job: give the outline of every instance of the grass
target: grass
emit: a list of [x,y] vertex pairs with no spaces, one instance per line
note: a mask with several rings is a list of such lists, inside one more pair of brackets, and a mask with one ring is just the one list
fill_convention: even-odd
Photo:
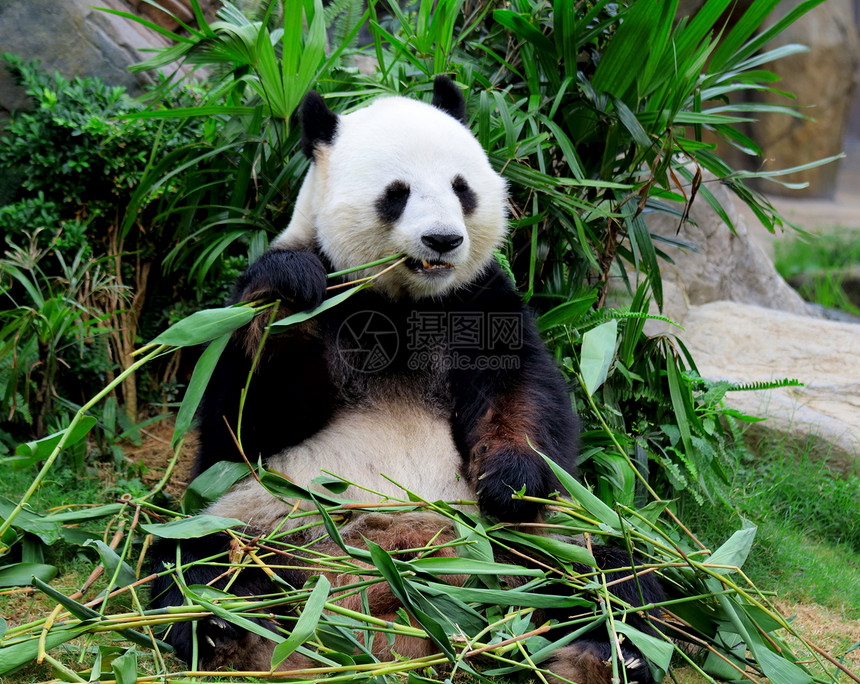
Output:
[[827,308],[839,309],[860,316],[860,307],[845,290],[846,269],[860,266],[860,231],[842,231],[811,236],[807,239],[798,239],[775,242],[774,264],[777,270],[784,278],[793,284],[804,299]]
[[779,241],[775,243],[775,266],[783,277],[798,275],[805,272],[837,269],[852,265],[860,265],[860,234],[856,231],[841,231],[816,235],[811,235],[805,241],[800,239]]
[[742,517],[758,525],[756,541],[744,569],[755,584],[764,590],[777,591],[782,599],[800,603],[815,602],[847,618],[860,619],[860,477],[839,478],[831,473],[824,463],[810,459],[808,452],[794,453],[778,442],[759,445],[757,456],[745,451],[738,452],[730,502],[700,508],[684,500],[684,518],[707,544],[715,544],[740,526]]

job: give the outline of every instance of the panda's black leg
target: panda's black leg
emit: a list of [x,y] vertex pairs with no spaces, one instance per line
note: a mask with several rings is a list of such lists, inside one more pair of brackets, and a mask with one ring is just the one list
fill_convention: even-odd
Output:
[[[175,649],[177,656],[187,663],[192,663],[196,645],[198,667],[205,669],[218,669],[226,666],[241,669],[268,669],[272,642],[256,634],[252,634],[228,621],[213,615],[191,622],[174,622],[162,638]],[[196,539],[182,540],[181,547],[182,578],[186,586],[207,585],[224,589],[230,579],[225,573],[229,556],[231,539],[225,534],[219,533]],[[174,579],[174,573],[166,572],[168,566],[177,566],[177,541],[165,539],[157,542],[152,549],[152,571],[159,573],[150,586],[152,607],[161,608],[184,605],[186,599]],[[258,567],[243,567],[229,587],[230,593],[243,597],[251,597],[275,593],[279,589]],[[301,586],[306,578],[304,573],[293,571],[284,580]],[[268,619],[249,618],[256,623],[274,631],[277,627],[276,623]],[[206,558],[218,564],[206,563]]]
[[[566,680],[580,684],[611,684],[613,671],[611,647],[609,641],[589,640],[579,640],[568,646],[560,649],[554,655],[546,667],[555,676],[548,679],[556,684],[560,684]],[[638,652],[622,643],[618,660],[618,668],[625,670],[627,684],[655,684],[645,659]],[[619,675],[620,681],[626,681]]]
[[[619,674],[620,681],[630,684],[655,684],[647,661],[626,636],[619,634],[620,645],[613,645],[605,624],[601,624],[588,633],[584,637],[557,651],[546,667],[555,675],[555,684],[568,680],[581,684],[608,684],[612,681],[613,647],[617,667],[624,670],[624,674]],[[634,607],[660,603],[665,601],[665,594],[653,572],[638,572],[635,576],[631,569],[631,558],[625,550],[608,546],[597,545],[591,548],[597,565],[605,574],[605,580],[611,593],[625,604]],[[648,617],[657,613],[654,609],[648,611],[628,612],[624,621],[631,627],[649,636],[660,636]],[[545,615],[563,622],[586,613],[578,613],[578,609],[549,610]],[[584,574],[592,573],[594,569],[587,566],[580,566],[576,569]]]

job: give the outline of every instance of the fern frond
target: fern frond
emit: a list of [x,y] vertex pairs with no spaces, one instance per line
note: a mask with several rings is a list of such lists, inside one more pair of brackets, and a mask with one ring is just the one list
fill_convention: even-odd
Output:
[[783,387],[801,387],[806,385],[797,379],[783,378],[782,379],[767,381],[758,381],[747,383],[729,383],[726,391],[757,391],[782,388]]
[[585,319],[584,325],[598,325],[612,319],[622,320],[633,319],[643,319],[658,320],[667,323],[684,330],[683,326],[670,318],[660,315],[622,309],[606,309],[595,311]]

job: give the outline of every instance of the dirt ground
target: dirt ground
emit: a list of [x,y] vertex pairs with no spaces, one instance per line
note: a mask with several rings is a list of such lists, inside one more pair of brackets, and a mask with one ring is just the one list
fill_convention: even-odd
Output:
[[[170,446],[174,425],[173,419],[169,418],[158,422],[142,430],[141,446],[131,445],[125,449],[126,457],[134,463],[143,465],[141,478],[144,484],[154,487],[162,478],[169,463],[173,456],[173,451]],[[190,474],[198,443],[196,433],[190,433],[187,438],[174,468],[163,490],[174,498],[181,498],[190,478]]]

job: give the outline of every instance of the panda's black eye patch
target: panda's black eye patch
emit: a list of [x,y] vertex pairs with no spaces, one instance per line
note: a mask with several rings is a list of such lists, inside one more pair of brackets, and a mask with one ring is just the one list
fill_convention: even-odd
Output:
[[402,181],[397,180],[390,183],[380,197],[377,198],[375,205],[378,214],[381,220],[386,223],[393,223],[401,216],[406,206],[410,193],[410,189],[409,185]]
[[475,193],[464,178],[458,174],[452,181],[452,187],[460,202],[465,215],[470,215],[477,207],[477,197]]

